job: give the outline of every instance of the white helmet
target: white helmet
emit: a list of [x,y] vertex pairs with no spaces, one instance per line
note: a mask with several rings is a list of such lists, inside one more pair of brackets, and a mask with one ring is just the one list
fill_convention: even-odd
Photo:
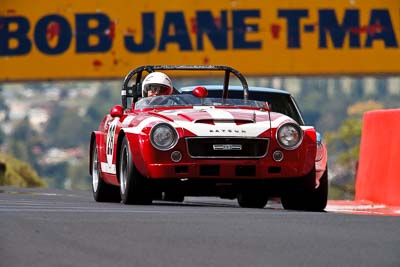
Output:
[[154,85],[156,88],[157,86],[159,91],[158,94],[163,95],[168,95],[172,94],[173,90],[173,88],[171,80],[167,75],[161,72],[152,72],[147,75],[143,81],[142,86],[142,94],[143,98],[148,96],[148,91],[152,89],[150,87]]

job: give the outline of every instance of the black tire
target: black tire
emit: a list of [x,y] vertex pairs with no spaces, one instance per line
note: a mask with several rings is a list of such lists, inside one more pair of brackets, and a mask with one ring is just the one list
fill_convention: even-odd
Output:
[[265,207],[268,201],[268,197],[267,193],[263,192],[254,192],[248,191],[250,192],[242,192],[238,194],[237,199],[239,206],[245,208],[257,208],[261,209]]
[[328,197],[328,169],[326,169],[324,173],[320,179],[320,184],[318,188],[313,190],[311,194],[309,196],[310,202],[308,205],[307,210],[312,211],[322,211],[326,208]]
[[127,204],[139,204],[146,205],[152,203],[152,194],[150,190],[148,180],[139,173],[134,164],[132,158],[132,154],[127,140],[124,136],[121,147],[120,152],[118,173],[119,173],[120,188],[120,192],[122,203]]
[[328,172],[327,168],[320,180],[320,184],[318,188],[315,188],[315,169],[310,174],[303,178],[303,183],[295,188],[289,189],[281,198],[282,206],[286,209],[294,210],[313,211],[319,212],[324,210],[327,204],[328,194]]
[[98,156],[97,147],[94,142],[91,147],[92,147],[91,155],[92,155],[91,169],[92,179],[92,191],[95,201],[100,202],[113,202],[117,203],[121,201],[119,190],[118,186],[111,185],[104,182],[101,176],[100,167]]

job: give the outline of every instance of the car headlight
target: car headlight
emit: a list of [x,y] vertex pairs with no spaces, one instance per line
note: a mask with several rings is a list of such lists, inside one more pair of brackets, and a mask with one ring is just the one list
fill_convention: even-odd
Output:
[[278,131],[277,132],[277,140],[280,146],[285,149],[290,150],[292,150],[298,147],[301,143],[303,137],[303,133],[301,129],[297,124],[292,123],[288,123],[279,127]]
[[170,125],[166,123],[159,123],[153,127],[150,133],[150,139],[151,143],[156,149],[164,151],[168,150],[174,147],[178,141],[178,134],[174,128]]

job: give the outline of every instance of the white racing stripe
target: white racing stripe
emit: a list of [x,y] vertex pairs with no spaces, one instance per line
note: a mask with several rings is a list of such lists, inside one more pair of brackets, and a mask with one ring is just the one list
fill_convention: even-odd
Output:
[[210,117],[213,119],[217,122],[219,121],[217,120],[234,120],[234,116],[229,112],[223,109],[209,109],[205,111],[210,115]]
[[143,129],[151,123],[159,121],[159,122],[163,122],[165,121],[160,118],[154,117],[149,117],[140,122],[137,126],[133,127],[123,128],[124,132],[128,133],[139,134],[141,133]]
[[210,119],[214,120],[214,125],[203,123],[198,123],[180,120],[175,121],[174,123],[177,127],[181,127],[186,129],[198,136],[228,136],[251,137],[256,137],[270,128],[270,124],[269,121],[264,121],[253,123],[248,123],[237,125],[234,121],[234,116],[228,111],[221,109],[204,109],[210,115]]

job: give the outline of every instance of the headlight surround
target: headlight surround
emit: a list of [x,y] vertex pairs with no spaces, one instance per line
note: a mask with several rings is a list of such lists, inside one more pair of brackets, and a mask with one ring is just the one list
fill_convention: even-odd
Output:
[[295,149],[301,144],[303,136],[303,132],[300,127],[300,126],[294,123],[286,123],[279,127],[277,131],[277,140],[280,146],[284,149],[289,150],[293,150]]
[[167,123],[159,123],[152,128],[150,134],[150,141],[153,146],[157,149],[162,151],[166,151],[172,148],[177,144],[178,140],[178,134],[174,127]]

